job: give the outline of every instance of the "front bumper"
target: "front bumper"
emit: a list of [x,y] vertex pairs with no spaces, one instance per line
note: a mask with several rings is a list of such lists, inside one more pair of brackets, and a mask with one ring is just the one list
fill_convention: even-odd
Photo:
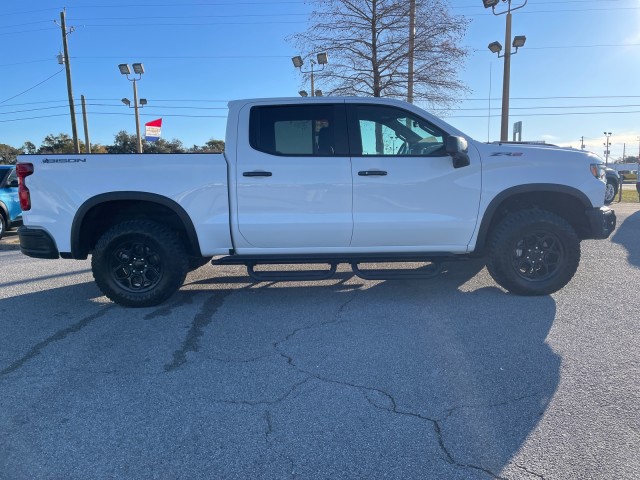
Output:
[[55,259],[59,258],[59,253],[55,242],[48,232],[40,229],[33,229],[22,225],[18,230],[21,250],[23,254],[34,258],[51,259]]
[[603,239],[608,238],[615,229],[616,225],[616,218],[614,210],[607,207],[602,207],[600,208],[590,209],[585,212],[589,221],[590,231],[590,235],[586,238],[597,239]]

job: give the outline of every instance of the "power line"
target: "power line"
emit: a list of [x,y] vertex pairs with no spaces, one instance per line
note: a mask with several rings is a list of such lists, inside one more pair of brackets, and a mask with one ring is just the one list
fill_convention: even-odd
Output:
[[49,8],[34,10],[27,11],[11,12],[3,12],[2,15],[5,16],[14,15],[18,15],[43,12],[45,11],[58,10],[65,7],[51,7],[53,8]]
[[[607,114],[611,115],[622,114],[639,114],[640,110],[636,111],[616,112],[613,111],[607,112],[577,112],[545,113],[519,114],[519,117],[555,116],[590,115],[598,115]],[[189,118],[227,118],[227,115],[201,115],[175,114],[148,112],[140,115],[147,117],[160,117]],[[68,114],[52,114],[48,115],[16,118],[12,119],[0,120],[0,123],[16,122],[20,121],[68,116]],[[487,118],[487,115],[450,115],[442,114],[442,118]],[[107,115],[130,116],[133,114],[127,112],[88,112],[92,115]],[[499,114],[489,116],[499,118]]]
[[[559,96],[537,97],[511,97],[511,100],[544,100],[567,99],[592,99],[615,98],[640,98],[640,95],[616,95],[614,96]],[[463,101],[488,101],[490,98],[466,98],[468,99],[463,99]],[[500,100],[499,96],[498,98],[492,98],[489,100]]]
[[[523,110],[568,109],[595,108],[639,108],[640,104],[625,104],[621,105],[579,105],[557,106],[541,106],[519,107],[511,107],[510,110]],[[217,107],[189,106],[183,105],[179,106],[171,105],[163,105],[154,103],[152,108],[165,108],[171,110],[179,109],[184,110],[227,110],[229,107]],[[65,104],[53,106],[0,112],[0,115],[6,115],[20,113],[58,109],[67,107],[67,101]],[[119,103],[86,103],[87,106],[102,107],[113,107],[120,108],[123,106]],[[479,107],[475,108],[452,108],[448,111],[485,111],[490,109]],[[489,110],[500,110],[500,108],[496,107]],[[159,100],[151,99],[151,101],[163,101]],[[587,113],[599,113],[597,112],[584,112]],[[572,112],[564,112],[568,114]],[[617,112],[620,113],[627,113],[625,112]]]
[[[640,113],[640,111],[630,111],[618,112],[611,111],[607,112],[569,112],[547,113],[518,114],[519,117],[550,116],[561,116],[582,115],[625,114],[635,114]],[[444,118],[487,118],[487,115],[469,115],[465,116],[451,115],[442,114],[441,116]],[[495,115],[489,115],[492,117],[498,117],[502,116],[497,114]]]
[[[290,55],[218,55],[196,56],[192,55],[168,56],[137,54],[133,55],[128,53],[123,55],[101,56],[70,56],[71,59],[93,60],[116,59],[120,59],[126,56],[148,59],[165,59],[169,60],[173,59],[182,60],[231,59],[265,59],[269,58],[273,59],[286,58],[290,58]],[[640,46],[640,43],[636,44],[611,44],[589,45],[550,46],[542,47],[527,47],[528,49],[533,50],[558,49],[579,48],[618,47],[635,47]],[[0,64],[0,67],[6,67],[24,64],[48,62],[53,59],[41,59],[5,64]],[[484,52],[484,50],[474,49],[477,52]]]
[[[563,99],[575,99],[579,100],[590,99],[635,99],[640,98],[640,95],[619,95],[615,96],[559,96],[537,97],[512,97],[511,100],[536,100],[541,101]],[[631,108],[640,106],[636,104],[622,104],[620,105],[581,105],[547,106],[511,107],[512,110],[524,110],[547,109],[557,108],[558,109],[589,108]],[[152,98],[148,100],[155,102],[178,103],[228,103],[230,99],[178,99]],[[67,107],[68,100],[46,100],[44,101],[16,103],[4,105],[0,105],[0,108],[17,107],[31,105],[58,103],[63,104],[55,107],[46,107],[42,109],[53,108],[58,108]],[[179,107],[169,105],[161,107],[166,108],[217,109],[225,109],[228,107],[205,107],[183,106]],[[120,98],[87,98],[86,101],[96,102],[109,101],[120,102]],[[450,109],[457,111],[471,111],[473,110],[484,111],[488,110],[484,107],[462,108],[455,108]],[[462,101],[480,101],[485,102],[489,100],[488,98],[467,98]],[[120,106],[120,103],[108,104],[91,103],[92,106]],[[500,98],[491,98],[492,102]]]
[[57,30],[57,27],[52,27],[50,28],[36,29],[19,31],[17,32],[10,32],[0,33],[0,36],[3,36],[16,34],[29,33],[43,31],[53,30],[53,29]]
[[44,80],[31,87],[24,91],[15,95],[4,100],[0,101],[0,104],[4,103],[15,98],[24,94],[30,91],[46,82],[62,72],[64,70],[62,69],[48,77]]

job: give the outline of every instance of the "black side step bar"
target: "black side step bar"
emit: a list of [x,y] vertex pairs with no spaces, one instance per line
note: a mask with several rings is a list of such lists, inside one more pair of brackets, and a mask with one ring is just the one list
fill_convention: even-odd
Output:
[[363,279],[368,280],[384,280],[407,279],[429,279],[434,278],[442,272],[443,267],[442,262],[436,261],[425,267],[420,267],[416,269],[361,269],[358,263],[351,263],[351,267],[354,274]]
[[[310,256],[300,255],[272,255],[268,256],[248,255],[231,255],[214,259],[211,263],[215,265],[245,265],[249,276],[255,281],[260,282],[293,281],[314,281],[330,279],[334,276],[338,265],[342,263],[349,264],[355,275],[366,280],[419,279],[428,279],[436,277],[442,272],[442,261],[453,261],[466,260],[470,257],[444,252],[440,254],[431,253],[427,255],[413,253],[399,254],[392,256],[385,254],[353,254],[348,256],[319,254]],[[328,265],[328,269],[324,270],[292,271],[283,270],[273,271],[256,271],[255,267],[259,265],[299,265],[301,264],[313,264]],[[389,269],[361,268],[360,264],[370,264],[372,263],[431,263],[427,265],[411,269]]]
[[258,282],[293,281],[313,281],[326,280],[331,278],[336,274],[337,264],[331,263],[328,270],[285,271],[255,271],[253,264],[247,266],[247,273],[252,279]]

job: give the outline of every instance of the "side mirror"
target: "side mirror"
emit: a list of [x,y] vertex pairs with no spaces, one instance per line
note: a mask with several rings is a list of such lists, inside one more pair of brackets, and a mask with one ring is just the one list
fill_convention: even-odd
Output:
[[468,151],[468,143],[466,139],[462,137],[452,136],[448,136],[446,143],[446,151],[452,158],[453,168],[460,168],[470,165],[470,159],[467,153]]
[[19,187],[19,183],[17,179],[16,179],[9,182],[8,187]]

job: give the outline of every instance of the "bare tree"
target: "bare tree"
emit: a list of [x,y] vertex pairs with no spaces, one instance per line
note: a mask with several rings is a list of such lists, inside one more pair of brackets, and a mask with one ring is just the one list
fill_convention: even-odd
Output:
[[469,22],[463,17],[450,14],[447,0],[415,0],[415,31],[413,52],[409,51],[410,39],[409,21],[411,1],[405,0],[309,0],[315,6],[310,18],[310,27],[304,32],[296,34],[289,38],[302,52],[328,52],[330,61],[326,69],[314,75],[328,87],[333,95],[356,95],[407,98],[409,60],[411,52],[414,59],[414,98],[435,106],[446,106],[452,104],[460,93],[468,91],[457,75],[468,52],[461,44]]

